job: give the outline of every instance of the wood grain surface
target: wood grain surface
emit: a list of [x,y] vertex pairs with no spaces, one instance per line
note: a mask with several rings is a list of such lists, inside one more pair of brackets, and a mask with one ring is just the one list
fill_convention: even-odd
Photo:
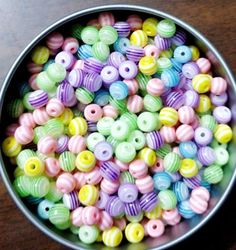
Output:
[[[0,0],[0,82],[2,83],[11,65],[19,54],[30,41],[40,32],[45,28],[57,20],[67,15],[79,10],[94,6],[116,3],[122,3],[140,5],[151,7],[168,12],[173,15],[180,18],[193,26],[206,36],[216,47],[220,51],[235,74],[236,70],[236,0],[168,0],[125,0],[116,1],[110,0],[90,0],[92,1],[73,0]],[[50,239],[31,224],[22,214],[18,209],[8,194],[4,185],[0,178],[0,249],[3,250],[47,250],[61,250],[66,248]],[[236,249],[236,202],[235,204],[236,191],[233,190],[225,203],[218,213],[211,219],[209,223],[193,236],[173,249],[215,249],[220,250],[226,249],[231,250]]]

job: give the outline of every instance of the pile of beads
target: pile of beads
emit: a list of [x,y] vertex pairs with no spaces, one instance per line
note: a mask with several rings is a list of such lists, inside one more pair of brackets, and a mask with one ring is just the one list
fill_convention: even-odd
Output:
[[143,21],[138,15],[129,15],[126,21],[117,21],[112,13],[104,12],[84,26],[76,24],[71,27],[71,37],[64,37],[62,33],[54,32],[48,35],[44,45],[35,46],[31,54],[31,60],[26,67],[30,75],[28,82],[21,85],[19,91],[19,97],[9,103],[7,111],[14,122],[6,128],[6,138],[1,145],[4,153],[16,167],[14,173],[15,178],[13,185],[17,193],[28,202],[37,207],[38,215],[42,220],[48,220],[60,230],[70,229],[85,244],[103,241],[106,246],[115,247],[119,245],[124,237],[131,243],[138,243],[145,237],[160,237],[164,232],[166,227],[178,224],[182,218],[189,219],[198,214],[202,214],[207,210],[210,197],[211,184],[218,184],[223,179],[223,167],[229,160],[227,146],[232,138],[232,129],[228,124],[231,119],[231,110],[225,106],[227,99],[227,84],[224,78],[212,76],[211,63],[207,58],[201,57],[198,48],[193,45],[187,45],[187,35],[170,20],[158,20],[153,16]]

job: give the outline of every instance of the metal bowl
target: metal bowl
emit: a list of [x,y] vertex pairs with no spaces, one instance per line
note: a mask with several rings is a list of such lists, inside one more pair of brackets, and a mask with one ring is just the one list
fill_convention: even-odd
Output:
[[[224,77],[227,81],[229,85],[229,100],[228,105],[233,112],[233,117],[232,126],[236,126],[236,85],[232,74],[222,57],[208,40],[191,26],[175,17],[157,10],[141,6],[123,5],[112,5],[106,6],[96,7],[80,11],[66,17],[53,24],[36,37],[24,50],[19,56],[11,68],[4,82],[0,94],[1,98],[0,105],[1,121],[0,128],[2,140],[4,136],[4,130],[7,118],[6,110],[6,106],[10,99],[14,98],[16,86],[25,75],[24,63],[33,47],[41,41],[46,35],[55,30],[63,30],[64,33],[68,30],[68,26],[75,22],[86,22],[94,16],[103,11],[111,11],[121,19],[131,14],[138,14],[143,17],[147,17],[154,16],[158,18],[168,18],[174,21],[177,25],[185,30],[188,34],[192,43],[197,45],[201,50],[212,62],[214,74]],[[174,245],[185,239],[203,226],[216,212],[223,203],[232,188],[236,175],[235,165],[236,161],[236,140],[229,145],[230,159],[228,165],[224,167],[224,178],[221,183],[213,187],[212,192],[212,196],[209,204],[209,208],[207,212],[200,216],[196,216],[189,220],[185,220],[176,226],[167,228],[164,235],[156,239],[148,238],[141,243],[133,245],[126,242],[116,249],[133,249],[137,250],[152,249],[164,249]],[[12,187],[13,173],[13,169],[9,165],[9,160],[0,153],[1,173],[3,180],[10,194],[19,208],[32,223],[42,231],[53,239],[70,248],[75,249],[105,249],[104,244],[98,243],[89,246],[84,244],[79,241],[78,237],[67,231],[59,231],[52,225],[39,219],[36,212],[24,200],[20,198]]]

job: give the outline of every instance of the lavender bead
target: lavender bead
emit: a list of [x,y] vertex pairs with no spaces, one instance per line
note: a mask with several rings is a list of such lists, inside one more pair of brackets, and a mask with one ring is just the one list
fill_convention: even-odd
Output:
[[105,66],[102,70],[100,74],[103,82],[104,85],[104,83],[109,85],[114,82],[118,80],[119,78],[119,73],[117,69],[113,66]]
[[215,95],[211,93],[210,95],[211,101],[214,106],[222,106],[227,102],[228,98],[228,96],[226,92],[222,93],[224,94],[219,95]]
[[232,114],[230,109],[228,107],[224,106],[220,106],[216,107],[213,111],[213,115],[218,123],[226,124],[226,123],[230,122],[231,118],[232,118]]
[[135,78],[138,72],[138,68],[136,64],[132,61],[128,60],[129,61],[122,62],[119,67],[119,72],[120,76],[127,80]]
[[125,211],[125,207],[124,203],[120,200],[118,196],[111,196],[108,200],[106,205],[105,208],[106,212],[110,214],[113,217],[119,216],[123,214]]
[[108,65],[112,66],[118,69],[120,64],[126,60],[125,56],[119,52],[115,52],[117,51],[113,52],[112,52],[109,57],[108,60]]
[[198,65],[194,62],[189,62],[185,64],[184,64],[182,68],[183,75],[187,78],[189,79],[193,79],[193,77],[200,73],[200,69]]
[[134,184],[128,183],[124,183],[126,184],[122,184],[119,188],[118,191],[118,195],[122,202],[123,201],[125,203],[129,203],[133,202],[137,199],[138,195],[138,189],[136,185]]
[[132,61],[137,62],[143,57],[144,57],[145,53],[143,48],[138,46],[129,46],[126,51],[126,55],[128,59]]
[[192,85],[192,79],[190,79],[186,78],[186,82],[183,89],[186,91],[189,90],[194,90],[193,86]]
[[99,196],[99,198],[96,204],[95,205],[97,208],[101,209],[105,209],[105,208],[110,196],[106,193],[102,191],[100,191]]
[[200,148],[198,152],[198,159],[200,163],[206,166],[213,164],[216,158],[215,152],[211,147],[207,146]]
[[179,172],[172,173],[166,172],[170,177],[171,178],[171,182],[174,183],[180,180],[181,180],[182,177]]
[[172,91],[172,89],[170,88],[165,87],[165,89],[161,96],[161,98],[165,101],[168,96],[169,96]]
[[68,150],[68,145],[69,137],[65,135],[61,136],[57,141],[57,144],[56,153],[60,154],[65,151]]
[[154,43],[158,49],[162,50],[166,50],[170,48],[171,44],[171,39],[169,38],[163,38],[158,35],[156,35],[154,39]]
[[104,66],[102,62],[95,58],[91,57],[84,60],[84,72],[91,73],[95,72],[99,74],[102,70]]
[[171,38],[172,44],[177,46],[184,45],[187,39],[187,37],[186,33],[182,30],[177,30],[174,36]]
[[33,92],[29,95],[28,100],[32,107],[33,106],[35,108],[39,108],[45,106],[47,104],[48,100],[48,95],[45,91],[41,90],[37,90]]
[[184,95],[184,104],[185,106],[189,106],[193,108],[196,108],[198,106],[199,102],[199,97],[198,93],[193,90],[189,90],[185,92]]
[[73,87],[78,88],[82,85],[84,77],[84,72],[80,69],[73,69],[68,75],[67,80]]
[[63,103],[65,107],[74,107],[78,102],[75,95],[71,97],[73,98],[72,99],[68,101]]
[[177,110],[178,109],[182,106],[184,105],[184,101],[185,101],[183,93],[180,91],[175,91],[171,92],[167,97],[165,102],[167,107],[168,106],[171,107]]
[[130,33],[130,25],[126,22],[116,22],[113,27],[116,29],[119,37],[128,37]]
[[195,131],[194,138],[195,142],[199,145],[202,146],[206,146],[211,143],[213,136],[212,131],[210,129],[203,127],[198,127]]
[[146,212],[150,212],[151,210],[155,208],[158,202],[157,194],[154,192],[149,192],[151,193],[147,193],[143,195],[142,196],[140,199],[140,205],[142,210]]
[[152,149],[156,150],[160,148],[160,147],[165,144],[164,143],[163,139],[161,135],[158,131],[152,131],[154,132],[147,133],[146,136],[147,146]]
[[55,58],[55,63],[61,64],[66,70],[71,69],[74,64],[76,60],[72,53],[64,51],[62,51],[58,53]]
[[97,130],[97,123],[91,122],[92,121],[87,121],[88,129],[89,132],[96,132]]
[[97,160],[102,161],[107,161],[111,159],[113,154],[113,149],[111,144],[105,141],[103,142],[104,141],[97,143],[94,150],[94,154]]
[[201,185],[201,179],[202,179],[200,175],[198,173],[197,175],[191,178],[183,178],[183,182],[189,187],[187,188],[194,189],[198,187]]
[[67,208],[68,207],[71,210],[73,210],[77,208],[78,206],[79,208],[80,203],[78,197],[78,193],[77,191],[73,191],[71,192],[63,195],[63,202]]
[[71,102],[69,101],[72,101],[75,96],[74,92],[74,88],[66,81],[64,81],[58,86],[57,91],[57,97],[63,104],[67,104]]
[[120,170],[118,166],[114,163],[110,161],[109,161],[101,163],[100,172],[103,178],[104,178],[111,181],[115,181],[119,178],[120,172]]
[[92,73],[88,73],[86,74],[83,82],[83,86],[88,90],[92,92],[95,92],[99,90],[102,86],[102,79],[100,75],[98,73],[94,72]]
[[129,216],[136,216],[140,213],[142,209],[141,208],[140,203],[137,199],[136,201],[129,203],[125,203],[125,214]]

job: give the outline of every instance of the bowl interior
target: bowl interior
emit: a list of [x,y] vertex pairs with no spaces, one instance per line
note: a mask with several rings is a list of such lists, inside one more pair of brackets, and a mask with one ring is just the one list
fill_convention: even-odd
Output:
[[[8,115],[6,107],[10,100],[18,96],[18,88],[23,81],[27,80],[29,76],[25,68],[25,63],[29,57],[30,50],[38,43],[42,43],[45,36],[50,32],[54,30],[62,31],[64,35],[69,34],[69,27],[74,23],[86,24],[87,21],[97,16],[98,12],[111,10],[121,20],[126,20],[126,17],[131,14],[139,14],[143,19],[147,17],[154,16],[158,18],[169,18],[174,20],[177,25],[187,31],[189,36],[187,44],[196,44],[201,50],[202,55],[206,56],[211,60],[213,67],[213,71],[216,76],[221,76],[225,78],[229,85],[229,100],[228,105],[232,110],[236,110],[236,95],[235,84],[232,75],[228,69],[220,55],[216,51],[207,40],[189,26],[177,19],[161,12],[143,7],[131,6],[121,6],[114,6],[98,7],[80,12],[74,14],[58,22],[50,27],[37,37],[25,50],[17,60],[7,77],[5,82],[2,88],[0,108],[1,118],[0,130],[1,142],[4,138],[4,132],[6,125],[12,122]],[[236,153],[236,146],[233,142],[229,145],[230,157],[230,161],[224,168],[224,178],[222,182],[212,188],[212,198],[211,198],[208,211],[203,216],[196,216],[189,220],[185,220],[178,225],[173,227],[167,227],[164,235],[156,239],[148,238],[139,244],[133,244],[123,243],[118,249],[133,249],[137,250],[150,249],[160,247],[159,249],[168,247],[185,238],[204,224],[214,213],[224,200],[232,185],[235,174]],[[3,178],[8,189],[14,200],[27,217],[37,226],[48,235],[71,248],[83,249],[105,249],[106,247],[101,244],[94,244],[90,246],[81,243],[76,235],[73,235],[69,230],[63,231],[58,230],[49,223],[41,221],[37,216],[35,207],[20,199],[11,186],[13,179],[13,172],[14,168],[6,157],[1,154],[1,170]],[[236,116],[234,111],[233,116],[232,126],[235,126]]]

